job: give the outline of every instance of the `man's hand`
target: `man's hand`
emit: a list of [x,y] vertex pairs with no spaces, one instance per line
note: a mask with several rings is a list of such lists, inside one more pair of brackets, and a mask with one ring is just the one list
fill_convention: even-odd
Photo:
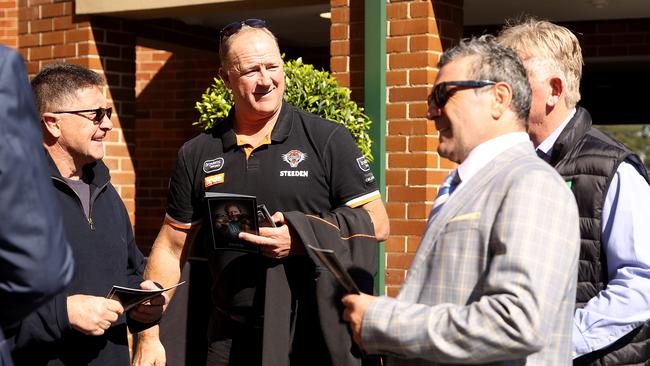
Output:
[[[162,315],[164,307],[166,303],[166,298],[161,294],[142,303],[129,310],[128,315],[131,319],[144,324],[148,324],[158,320]],[[146,290],[156,290],[160,288],[151,280],[145,280],[140,284],[140,288]]]
[[352,331],[353,339],[362,350],[363,348],[361,341],[361,330],[363,318],[367,308],[368,304],[376,299],[376,297],[361,293],[360,295],[352,294],[347,295],[342,298],[342,302],[346,308],[343,313],[343,319],[349,323]]
[[136,352],[133,358],[133,366],[164,366],[166,363],[166,355],[165,350],[156,332],[151,332],[148,330],[139,334]]
[[242,232],[238,235],[240,239],[256,244],[261,247],[262,254],[267,257],[279,259],[291,255],[304,253],[304,248],[302,243],[296,240],[292,241],[291,233],[282,213],[277,211],[272,217],[273,221],[280,226],[275,228],[263,227],[259,229],[260,235],[255,235],[250,233]]
[[117,320],[124,310],[121,304],[117,301],[96,296],[82,295],[72,295],[67,298],[67,309],[69,321],[73,328],[87,335],[100,336]]

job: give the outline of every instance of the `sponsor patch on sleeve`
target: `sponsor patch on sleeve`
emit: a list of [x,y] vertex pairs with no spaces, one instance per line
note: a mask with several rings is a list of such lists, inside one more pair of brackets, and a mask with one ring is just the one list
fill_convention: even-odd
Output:
[[364,183],[366,184],[370,184],[374,182],[375,180],[374,174],[372,172],[368,172],[364,174]]
[[367,160],[364,156],[362,156],[356,159],[356,160],[359,167],[363,172],[367,172],[370,170],[370,166]]

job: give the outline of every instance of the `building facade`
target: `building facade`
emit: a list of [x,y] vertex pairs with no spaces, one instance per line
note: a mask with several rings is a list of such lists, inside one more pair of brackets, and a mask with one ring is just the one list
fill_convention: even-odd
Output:
[[[501,26],[492,20],[482,25],[476,14],[495,12],[487,2],[472,0],[392,0],[376,2],[369,0],[332,0],[278,1],[272,6],[260,1],[157,0],[155,7],[122,0],[107,2],[76,0],[0,0],[0,42],[21,51],[31,78],[46,64],[60,61],[80,64],[101,73],[107,80],[106,95],[115,109],[114,128],[106,145],[106,162],[111,170],[113,181],[130,213],[139,246],[147,253],[163,220],[168,180],[179,146],[199,132],[192,124],[198,117],[193,105],[216,76],[218,67],[218,26],[234,20],[269,15],[278,27],[281,47],[289,56],[302,56],[305,61],[330,70],[343,86],[349,87],[355,100],[364,104],[365,41],[375,35],[364,32],[367,6],[385,6],[385,121],[373,121],[385,125],[384,150],[376,160],[385,171],[385,198],[391,222],[391,237],[385,244],[385,291],[390,295],[396,294],[417,248],[427,215],[440,184],[454,165],[436,154],[437,134],[434,124],[426,119],[426,98],[436,76],[436,65],[441,52],[464,36],[494,31]],[[636,100],[631,94],[621,101],[620,92],[630,80],[647,80],[648,69],[643,66],[650,57],[650,26],[648,7],[642,0],[632,14],[616,18],[616,12],[603,12],[602,19],[569,19],[561,22],[579,34],[583,46],[591,85],[586,102],[594,106],[596,118],[612,119],[604,106]],[[323,9],[330,10],[331,19],[324,22],[306,18]],[[646,117],[640,112],[630,116],[631,121]],[[326,35],[316,33],[323,23],[327,28]],[[627,69],[626,80],[615,77]],[[608,1],[592,1],[594,7]]]

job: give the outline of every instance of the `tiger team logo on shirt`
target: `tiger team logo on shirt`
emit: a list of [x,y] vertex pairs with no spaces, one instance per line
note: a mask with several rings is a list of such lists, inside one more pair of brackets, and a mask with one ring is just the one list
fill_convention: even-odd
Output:
[[291,168],[295,168],[303,161],[307,158],[307,154],[304,153],[299,150],[295,149],[294,149],[285,154],[282,155],[282,159],[289,164]]
[[[295,168],[303,161],[307,158],[307,154],[304,153],[299,150],[295,149],[291,150],[285,154],[282,154],[282,158],[291,168]],[[310,175],[308,170],[280,170],[280,177],[301,177],[306,178]]]

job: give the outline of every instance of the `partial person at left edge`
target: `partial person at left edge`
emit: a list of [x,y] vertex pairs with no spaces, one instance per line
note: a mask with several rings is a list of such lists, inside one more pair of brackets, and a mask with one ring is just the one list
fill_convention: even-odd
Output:
[[144,258],[136,246],[128,213],[118,193],[111,183],[108,169],[102,161],[104,154],[103,140],[114,126],[110,119],[112,112],[103,93],[104,81],[100,75],[80,66],[69,64],[53,64],[44,68],[31,82],[39,111],[43,135],[43,145],[49,156],[49,172],[57,200],[62,208],[65,232],[70,242],[76,263],[74,277],[68,288],[22,321],[16,333],[13,357],[17,366],[54,365],[130,366],[127,330],[138,331],[156,323],[161,315],[165,297],[159,296],[126,312],[118,301],[105,298],[113,285],[150,289],[157,288],[152,281],[143,281]]
[[41,135],[38,128],[36,111],[23,60],[15,51],[0,45],[0,208],[0,325],[0,366],[13,365],[10,355],[11,338],[19,321],[65,287],[72,279],[74,263],[69,245],[65,238],[58,205],[52,198],[53,192],[46,175],[46,157],[41,147]]

